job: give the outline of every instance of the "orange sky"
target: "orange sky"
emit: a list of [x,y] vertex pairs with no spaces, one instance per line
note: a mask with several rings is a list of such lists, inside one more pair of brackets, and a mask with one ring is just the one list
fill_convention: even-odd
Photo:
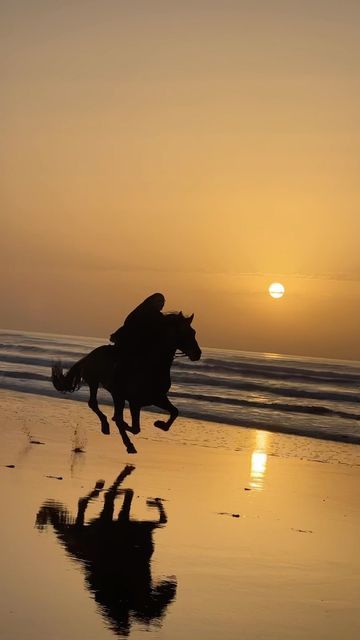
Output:
[[[139,301],[157,289],[166,293],[167,308],[195,312],[199,340],[202,345],[359,359],[358,319],[360,305],[359,208],[359,88],[360,46],[358,34],[360,4],[350,1],[204,1],[180,2],[136,0],[52,2],[16,0],[2,5],[0,22],[2,71],[1,130],[1,327],[6,328],[107,336]],[[271,300],[265,290],[272,280],[282,281],[288,293],[281,301]]]

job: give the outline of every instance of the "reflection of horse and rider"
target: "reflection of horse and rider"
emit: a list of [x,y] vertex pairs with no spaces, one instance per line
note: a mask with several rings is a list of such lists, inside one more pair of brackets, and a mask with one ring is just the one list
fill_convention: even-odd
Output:
[[[194,316],[187,317],[181,313],[161,313],[166,299],[161,293],[155,293],[147,298],[129,314],[123,325],[111,335],[110,340],[114,345],[105,345],[97,348],[73,365],[64,376],[61,364],[55,364],[52,369],[52,381],[55,388],[62,392],[72,392],[79,388],[82,382],[88,384],[90,392],[89,406],[100,418],[102,434],[110,434],[108,419],[99,408],[97,400],[97,393],[100,383],[112,395],[114,406],[114,420],[128,453],[136,453],[136,449],[130,440],[127,431],[136,434],[140,432],[140,411],[142,407],[151,405],[161,408],[170,414],[167,421],[156,420],[154,425],[167,432],[178,415],[178,411],[166,396],[171,386],[170,370],[177,350],[193,361],[200,360],[201,350],[195,338],[195,331],[191,326]],[[123,415],[125,401],[128,401],[132,423],[130,427],[124,420]]]
[[[134,470],[133,466],[127,465],[104,495],[103,507],[99,516],[85,523],[85,517],[88,504],[98,498],[104,487],[104,481],[98,481],[92,491],[78,501],[77,516],[73,518],[64,506],[52,501],[47,501],[39,510],[36,520],[36,527],[43,530],[50,522],[60,541],[69,555],[81,563],[85,576],[86,585],[93,595],[101,613],[116,633],[120,635],[129,635],[133,621],[149,624],[162,620],[168,606],[175,599],[177,582],[174,576],[154,582],[152,579],[150,561],[154,550],[153,533],[156,529],[165,525],[167,520],[162,502],[159,498],[147,500],[147,505],[157,510],[158,517],[150,520],[135,520],[130,517],[130,510],[134,492],[129,488],[121,489],[120,484]],[[118,515],[114,519],[115,501],[119,495],[123,495],[123,502]]]

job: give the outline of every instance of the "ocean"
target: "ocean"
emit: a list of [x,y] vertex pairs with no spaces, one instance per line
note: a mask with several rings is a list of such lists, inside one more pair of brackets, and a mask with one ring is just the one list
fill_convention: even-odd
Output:
[[[172,370],[172,387],[169,395],[180,411],[180,415],[237,426],[241,426],[360,444],[360,362],[203,348],[202,360],[192,363],[186,358],[175,358]],[[106,343],[105,339],[0,330],[0,388],[21,392],[56,397],[64,397],[53,388],[50,378],[51,365],[60,359],[65,369],[96,347]],[[85,386],[70,396],[73,400],[88,401],[88,390]],[[99,390],[100,402],[111,405],[111,399],[105,390]]]

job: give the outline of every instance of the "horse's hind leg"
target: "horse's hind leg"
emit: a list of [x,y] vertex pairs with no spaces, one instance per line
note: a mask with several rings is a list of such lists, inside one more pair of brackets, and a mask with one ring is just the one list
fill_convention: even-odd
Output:
[[124,500],[122,506],[118,515],[118,521],[127,522],[129,522],[130,518],[130,511],[133,498],[134,494],[133,490],[128,488],[128,489],[119,490],[124,493]]
[[116,426],[118,427],[119,433],[122,439],[128,453],[137,453],[136,449],[128,436],[126,430],[128,426],[124,421],[122,416],[123,414],[124,402],[123,398],[122,398],[115,393],[111,392],[113,399],[115,412],[114,415]]
[[101,432],[106,435],[110,435],[110,429],[108,421],[106,416],[99,408],[97,400],[97,393],[99,384],[96,382],[88,382],[90,391],[90,397],[88,403],[89,408],[93,410],[99,418],[101,422]]
[[125,429],[129,429],[129,426],[124,419],[123,414],[125,406],[125,400],[119,397],[116,392],[111,392],[113,400],[114,408],[114,414],[112,420],[117,424],[121,423]]
[[169,411],[170,415],[169,419],[166,422],[161,420],[157,420],[154,422],[154,426],[164,431],[168,431],[173,423],[177,417],[179,413],[177,408],[172,404],[166,396],[164,396],[152,404],[167,411]]

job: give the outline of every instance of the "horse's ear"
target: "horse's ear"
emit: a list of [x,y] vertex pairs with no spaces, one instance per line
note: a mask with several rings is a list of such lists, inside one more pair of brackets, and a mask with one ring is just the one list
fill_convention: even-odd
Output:
[[180,311],[178,315],[180,319],[181,318],[184,318],[182,311]]
[[187,320],[189,324],[190,326],[194,318],[194,312],[192,315],[187,318]]

